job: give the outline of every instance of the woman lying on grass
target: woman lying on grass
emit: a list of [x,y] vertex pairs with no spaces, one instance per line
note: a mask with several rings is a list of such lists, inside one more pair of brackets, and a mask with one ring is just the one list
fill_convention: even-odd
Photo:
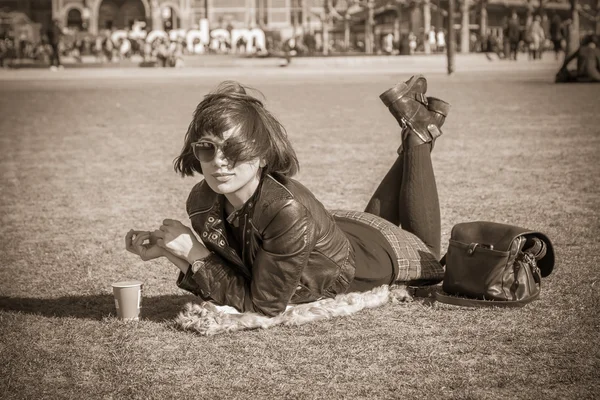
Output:
[[249,95],[244,87],[234,82],[223,82],[198,105],[188,129],[181,154],[174,161],[174,169],[184,176],[202,174],[204,179],[193,188],[187,200],[187,211],[193,229],[202,240],[197,240],[191,229],[179,221],[167,219],[155,232],[131,230],[126,234],[126,249],[145,260],[166,257],[181,270],[177,283],[179,287],[216,304],[232,306],[241,312],[254,312],[270,316],[283,312],[288,304],[304,303],[355,291],[366,291],[378,286],[397,283],[438,282],[444,277],[439,261],[441,232],[439,202],[430,153],[450,106],[441,100],[425,96],[427,82],[423,76],[415,76],[406,82],[398,84],[380,96],[402,127],[399,156],[379,186],[364,212],[327,211],[308,189],[291,178],[299,169],[298,160],[283,127],[258,99]]

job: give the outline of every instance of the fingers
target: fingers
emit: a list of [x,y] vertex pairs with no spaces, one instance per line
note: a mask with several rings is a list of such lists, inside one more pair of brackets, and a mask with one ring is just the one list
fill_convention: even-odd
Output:
[[179,228],[186,228],[186,230],[190,230],[189,228],[177,220],[169,219],[165,219],[159,229],[152,231],[142,231],[130,229],[125,236],[125,247],[127,251],[141,256],[144,251],[147,247],[155,244],[159,247],[168,250],[165,243],[167,236],[172,235],[176,236],[181,233]]
[[145,240],[149,240],[150,238],[150,233],[148,232],[145,232],[138,234],[133,241],[133,245],[136,247],[139,247],[143,245]]
[[132,229],[128,231],[125,237],[125,246],[126,250],[136,255],[140,255],[142,249],[145,241],[151,239],[151,233],[147,231],[134,230]]
[[127,232],[125,239],[125,248],[129,251],[130,251],[131,243],[134,232],[135,231],[131,230]]
[[184,226],[180,221],[168,219],[164,219],[166,220],[163,220],[163,224],[159,227],[159,230],[166,233],[176,231],[182,229],[180,228],[185,228],[185,224]]
[[131,229],[126,235],[125,240],[125,249],[136,254],[138,253],[133,250],[133,248],[134,242],[137,237],[145,231],[139,231]]
[[181,221],[177,220],[169,219],[164,219],[162,225],[167,227],[178,226],[184,226],[184,225]]

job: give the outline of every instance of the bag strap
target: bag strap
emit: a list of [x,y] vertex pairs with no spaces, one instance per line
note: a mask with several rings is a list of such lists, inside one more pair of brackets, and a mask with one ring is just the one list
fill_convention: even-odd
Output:
[[451,296],[438,292],[434,293],[435,300],[441,303],[467,307],[490,307],[513,308],[523,307],[525,305],[537,299],[540,293],[539,291],[531,297],[522,300],[512,301],[497,301],[473,299]]

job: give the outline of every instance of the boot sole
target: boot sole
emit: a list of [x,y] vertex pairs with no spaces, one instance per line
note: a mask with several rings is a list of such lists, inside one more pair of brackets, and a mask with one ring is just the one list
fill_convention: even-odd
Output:
[[431,111],[441,114],[446,118],[450,110],[450,104],[440,99],[433,97],[427,97],[428,104],[427,108]]
[[408,83],[402,82],[387,90],[379,96],[381,100],[388,108],[396,101],[408,93],[415,85],[419,79],[425,79],[423,75],[414,75],[409,79]]

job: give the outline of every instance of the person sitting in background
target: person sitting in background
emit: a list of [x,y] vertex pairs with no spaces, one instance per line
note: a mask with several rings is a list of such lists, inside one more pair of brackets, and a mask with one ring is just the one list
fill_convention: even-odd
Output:
[[296,56],[298,52],[297,50],[297,46],[296,39],[293,37],[284,42],[283,49],[283,55],[284,61],[279,65],[282,66],[286,66],[290,64],[291,62],[292,57]]
[[[578,50],[566,58],[564,62],[556,76],[555,80],[557,83],[572,82],[600,82],[600,37],[597,35],[587,35],[582,41]],[[569,70],[568,65],[575,59],[577,59],[577,65],[575,70]]]

